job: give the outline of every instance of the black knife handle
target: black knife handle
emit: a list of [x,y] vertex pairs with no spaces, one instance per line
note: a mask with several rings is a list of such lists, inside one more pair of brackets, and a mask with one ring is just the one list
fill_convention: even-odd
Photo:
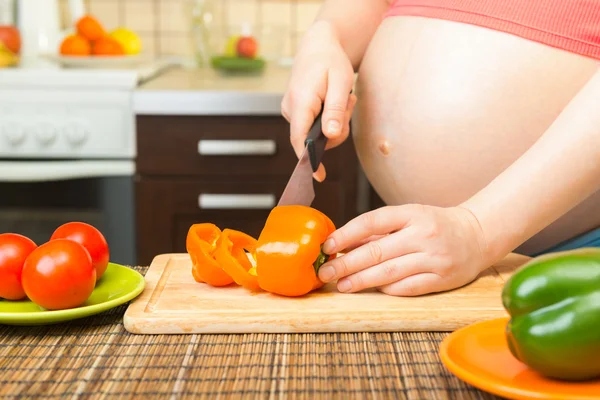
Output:
[[[316,118],[310,130],[307,138],[305,141],[305,146],[308,146],[309,156],[313,172],[316,172],[321,162],[328,139],[322,132],[322,119],[323,107]],[[352,89],[349,93],[352,94]]]
[[328,140],[326,136],[322,133],[322,110],[315,120],[310,130],[307,138],[305,141],[305,146],[308,146],[309,157],[311,164],[313,172],[316,172],[321,162],[325,149]]

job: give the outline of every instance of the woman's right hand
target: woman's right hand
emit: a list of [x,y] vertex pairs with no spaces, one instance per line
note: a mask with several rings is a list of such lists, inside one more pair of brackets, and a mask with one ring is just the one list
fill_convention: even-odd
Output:
[[[349,136],[349,126],[351,115],[357,98],[351,92],[354,81],[354,71],[351,63],[340,43],[333,28],[327,21],[318,21],[305,33],[300,47],[296,55],[289,84],[281,104],[282,114],[291,125],[290,137],[292,145],[299,158],[305,146],[304,142],[315,119],[323,107],[322,122],[322,131],[328,139],[326,150],[340,145]],[[319,181],[324,181],[326,173],[324,168],[321,164],[314,177]]]

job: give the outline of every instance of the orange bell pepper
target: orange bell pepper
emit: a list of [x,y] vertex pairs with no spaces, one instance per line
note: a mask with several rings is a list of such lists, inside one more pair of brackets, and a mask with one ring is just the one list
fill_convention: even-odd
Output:
[[230,229],[224,229],[217,241],[216,250],[214,254],[216,261],[225,272],[239,285],[251,290],[260,290],[256,274],[256,270],[248,258],[246,251],[252,256],[257,240],[250,236],[242,232]]
[[192,225],[189,230],[186,239],[186,248],[193,264],[192,271],[192,275],[197,282],[204,283],[214,286],[225,286],[235,282],[220,266],[213,256],[218,238],[221,236],[221,231],[216,225],[209,223],[201,223]]
[[317,275],[320,266],[330,259],[335,258],[335,255],[328,256],[322,252],[321,246],[330,234],[335,231],[335,225],[325,214],[313,208],[305,206],[289,205],[291,206],[277,206],[270,213],[255,247],[256,269],[259,286],[264,290],[284,296],[302,296],[323,286]]

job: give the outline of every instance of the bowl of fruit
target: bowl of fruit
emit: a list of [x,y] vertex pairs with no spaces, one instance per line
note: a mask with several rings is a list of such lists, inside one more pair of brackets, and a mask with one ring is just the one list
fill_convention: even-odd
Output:
[[85,15],[76,22],[74,31],[63,38],[58,49],[58,54],[51,54],[47,56],[66,67],[125,67],[140,63],[143,46],[140,38],[135,32],[125,27],[118,27],[109,31],[98,19],[91,15]]
[[254,28],[249,24],[243,24],[239,26],[229,26],[221,30],[221,33],[212,37],[211,44],[212,54],[210,61],[213,68],[222,72],[229,73],[241,73],[245,74],[262,72],[267,62],[276,59],[280,54],[284,35],[275,27],[265,26],[258,28]]
[[9,25],[0,25],[0,68],[7,67],[13,67],[18,65],[21,46],[21,38],[19,30],[15,26]]

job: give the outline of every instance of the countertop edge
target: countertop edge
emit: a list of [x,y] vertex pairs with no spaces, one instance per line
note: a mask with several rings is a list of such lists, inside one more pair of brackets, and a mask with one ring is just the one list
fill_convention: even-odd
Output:
[[281,102],[284,94],[268,93],[225,91],[193,91],[169,90],[140,90],[133,93],[133,109],[136,115],[192,115],[196,116],[203,115],[281,115]]

